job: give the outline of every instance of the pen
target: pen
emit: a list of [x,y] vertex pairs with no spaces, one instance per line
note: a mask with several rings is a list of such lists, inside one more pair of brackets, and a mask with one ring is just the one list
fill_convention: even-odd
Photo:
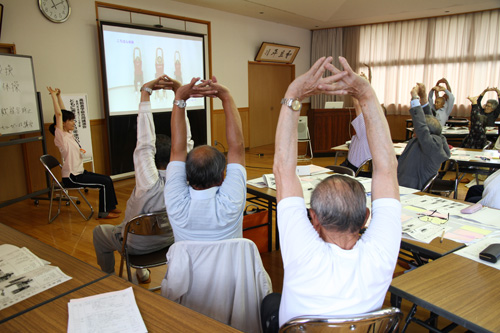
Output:
[[443,230],[440,240],[440,243],[444,242],[443,241],[444,236],[445,234],[445,230]]

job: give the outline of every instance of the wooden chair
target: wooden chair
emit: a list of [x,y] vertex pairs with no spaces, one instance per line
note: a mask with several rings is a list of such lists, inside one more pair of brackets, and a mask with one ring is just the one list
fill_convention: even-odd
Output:
[[403,314],[400,309],[393,307],[363,314],[348,316],[301,316],[293,318],[282,325],[279,331],[281,333],[310,332],[344,332],[348,333],[353,332],[371,332],[386,333],[395,331]]
[[[165,265],[167,261],[166,254],[174,241],[173,233],[167,214],[164,210],[163,212],[148,213],[139,215],[130,220],[124,227],[124,236],[121,253],[121,259],[119,275],[122,278],[124,262],[126,264],[127,270],[128,280],[132,282],[131,268],[142,269]],[[164,248],[151,253],[140,255],[133,255],[129,253],[127,241],[130,234],[146,236],[171,234],[171,239],[167,239]],[[160,289],[160,286],[152,288],[148,290],[156,290]]]
[[[40,157],[40,160],[42,164],[51,177],[50,203],[48,219],[50,224],[58,216],[59,216],[61,208],[61,201],[63,196],[68,200],[67,204],[71,203],[77,210],[80,214],[86,221],[90,219],[93,215],[94,211],[92,206],[84,195],[81,191],[86,189],[83,187],[73,187],[67,188],[62,185],[52,171],[52,169],[58,166],[62,169],[62,166],[56,158],[51,155],[47,154]],[[69,196],[68,190],[76,190],[87,204],[91,210],[89,215],[84,215],[77,205],[81,202],[77,198]],[[57,192],[59,193],[58,212],[51,218],[52,213],[52,209],[53,201],[54,197]]]
[[348,175],[353,177],[355,176],[355,172],[351,169],[347,167],[343,166],[340,166],[335,165],[331,166],[328,166],[326,167],[334,172],[339,174],[343,174]]

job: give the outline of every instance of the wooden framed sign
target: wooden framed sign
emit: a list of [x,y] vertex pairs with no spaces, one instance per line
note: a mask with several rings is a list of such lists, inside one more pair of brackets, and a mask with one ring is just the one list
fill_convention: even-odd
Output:
[[255,61],[261,61],[272,62],[292,64],[294,60],[298,53],[301,47],[278,44],[266,42],[263,42],[255,58]]

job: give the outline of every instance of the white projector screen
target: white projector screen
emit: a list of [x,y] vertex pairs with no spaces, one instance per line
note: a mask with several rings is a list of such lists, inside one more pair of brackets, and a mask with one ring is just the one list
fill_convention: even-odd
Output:
[[[140,101],[140,89],[143,84],[165,74],[186,84],[194,77],[204,78],[204,39],[202,35],[167,32],[138,27],[119,25],[111,23],[101,22],[103,51],[104,57],[106,93],[109,116],[132,114],[137,114]],[[171,111],[174,98],[173,91],[154,91],[151,97],[151,104],[153,112],[160,112]],[[187,102],[187,110],[193,110],[205,109],[205,98],[190,98]]]

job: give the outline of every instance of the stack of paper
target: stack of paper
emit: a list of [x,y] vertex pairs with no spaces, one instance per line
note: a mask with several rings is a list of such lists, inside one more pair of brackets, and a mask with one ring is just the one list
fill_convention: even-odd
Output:
[[4,244],[0,246],[0,310],[30,297],[41,292],[71,279],[71,277],[67,276],[57,267],[49,265],[50,263],[39,258],[26,248],[19,248],[13,245],[8,244]]

